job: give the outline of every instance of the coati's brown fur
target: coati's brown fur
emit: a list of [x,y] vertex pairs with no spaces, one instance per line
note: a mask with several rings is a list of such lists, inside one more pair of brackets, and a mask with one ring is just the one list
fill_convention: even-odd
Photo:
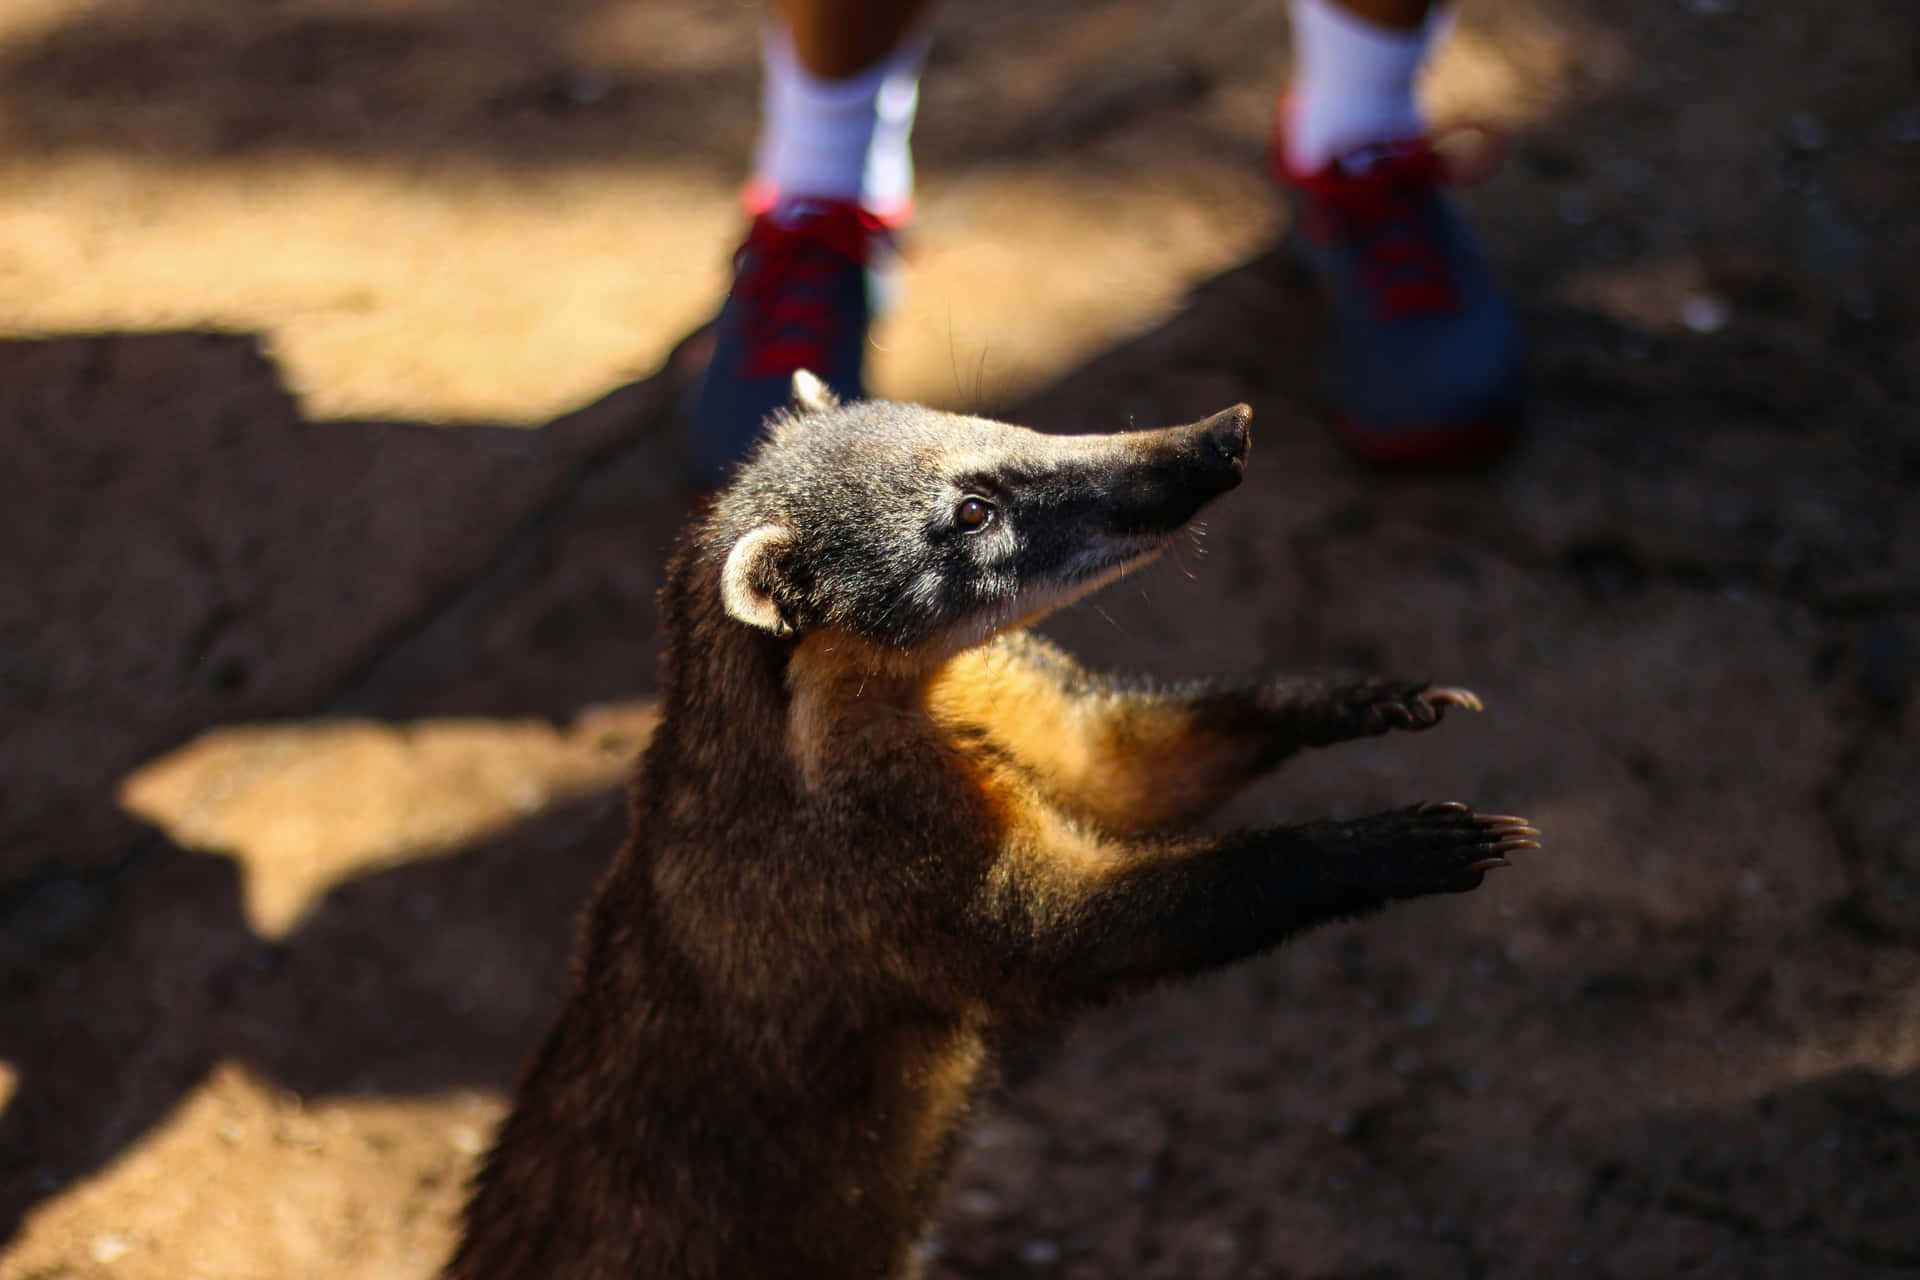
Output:
[[1190,830],[1228,795],[1299,748],[1433,723],[1472,694],[1400,681],[1164,687],[1094,677],[1022,625],[1155,554],[1208,500],[1239,482],[1249,443],[1244,405],[1187,428],[1067,438],[885,402],[840,406],[803,374],[790,412],[678,548],[665,590],[664,716],[632,788],[633,833],[586,914],[574,986],[477,1178],[452,1280],[908,1277],[962,1124],[1003,1029],[1256,953],[1315,923],[1363,914],[1398,898],[1469,889],[1537,835],[1521,821],[1433,804],[1352,820],[1203,837]]

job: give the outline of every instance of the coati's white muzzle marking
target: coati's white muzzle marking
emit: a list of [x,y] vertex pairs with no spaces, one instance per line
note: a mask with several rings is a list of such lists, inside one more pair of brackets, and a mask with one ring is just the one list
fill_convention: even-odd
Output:
[[1043,581],[1029,585],[1000,607],[975,616],[953,630],[953,653],[985,643],[1006,632],[1030,626],[1160,557],[1171,541],[1170,537],[1132,540],[1136,545],[1096,547],[1083,551]]

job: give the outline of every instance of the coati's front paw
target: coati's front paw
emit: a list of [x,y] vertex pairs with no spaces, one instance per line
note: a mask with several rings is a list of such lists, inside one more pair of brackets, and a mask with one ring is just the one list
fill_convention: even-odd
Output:
[[1343,690],[1343,715],[1348,733],[1353,737],[1376,736],[1397,729],[1420,731],[1438,724],[1448,708],[1455,706],[1478,713],[1484,709],[1479,696],[1464,688],[1398,680],[1370,680]]
[[1481,884],[1486,871],[1510,865],[1508,854],[1540,848],[1540,832],[1518,816],[1475,814],[1464,803],[1429,803],[1345,823],[1347,837],[1356,843],[1356,873],[1371,881],[1371,887],[1387,899],[1470,891]]

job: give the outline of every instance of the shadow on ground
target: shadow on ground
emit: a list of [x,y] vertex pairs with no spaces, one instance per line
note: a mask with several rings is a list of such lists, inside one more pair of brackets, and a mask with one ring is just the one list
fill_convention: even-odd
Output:
[[[739,11],[696,5],[637,5],[614,0],[489,3],[481,17],[465,6],[238,6],[218,0],[111,0],[39,29],[29,25],[0,58],[0,145],[26,155],[116,153],[204,166],[239,166],[263,159],[301,158],[395,167],[473,166],[528,171],[609,165],[662,165],[737,182],[756,127],[759,42]],[[920,138],[951,174],[1026,147],[1079,144],[1142,113],[1194,103],[1250,52],[1243,46],[1168,61],[1160,48],[1140,57],[1126,35],[1150,33],[1165,21],[1114,12],[1088,36],[1084,3],[970,5],[962,22],[941,22],[931,91],[935,96]],[[996,85],[942,74],[982,43],[999,47],[999,58],[1045,57],[1050,75],[1001,77]]]
[[[0,822],[0,959],[10,1011],[0,1052],[17,1077],[0,1125],[0,1218],[9,1224],[46,1191],[102,1166],[170,1111],[219,1059],[249,1060],[299,1092],[425,1092],[506,1079],[551,1004],[563,966],[569,919],[619,836],[618,806],[604,797],[563,807],[509,837],[413,862],[340,886],[282,937],[262,938],[242,910],[242,866],[220,852],[188,852],[126,816],[126,782],[139,765],[225,721],[350,712],[354,695],[475,599],[473,583],[512,571],[558,527],[591,544],[617,520],[618,549],[580,558],[564,602],[519,598],[517,705],[559,708],[579,692],[643,693],[652,682],[652,596],[659,561],[684,508],[660,460],[621,491],[617,517],[581,496],[584,477],[602,475],[649,433],[672,375],[624,390],[539,432],[303,422],[250,338],[187,332],[0,344],[0,380],[9,388],[6,468],[20,496],[0,517],[18,571],[6,596],[8,731],[0,741],[10,791]],[[478,680],[500,657],[484,631],[462,632],[435,659]],[[348,813],[376,826],[405,799],[333,794],[318,823],[338,826]],[[574,652],[566,610],[589,605],[621,639]],[[566,694],[552,696],[542,678],[565,671]]]

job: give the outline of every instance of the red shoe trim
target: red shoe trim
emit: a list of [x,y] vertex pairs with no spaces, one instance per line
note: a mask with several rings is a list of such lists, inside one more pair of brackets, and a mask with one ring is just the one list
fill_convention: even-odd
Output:
[[[748,179],[740,188],[739,199],[744,210],[754,219],[770,211],[779,201],[780,193],[776,185],[766,179],[755,177]],[[911,221],[914,207],[912,197],[895,204],[877,208],[866,206],[865,211],[890,230],[897,230]]]
[[799,204],[792,205],[793,219],[766,213],[755,218],[736,257],[737,268],[731,296],[745,305],[742,360],[746,378],[781,375],[799,368],[819,369],[835,336],[835,319],[826,293],[832,280],[847,264],[870,266],[877,245],[891,235],[873,214],[848,201],[808,201],[804,218]]

